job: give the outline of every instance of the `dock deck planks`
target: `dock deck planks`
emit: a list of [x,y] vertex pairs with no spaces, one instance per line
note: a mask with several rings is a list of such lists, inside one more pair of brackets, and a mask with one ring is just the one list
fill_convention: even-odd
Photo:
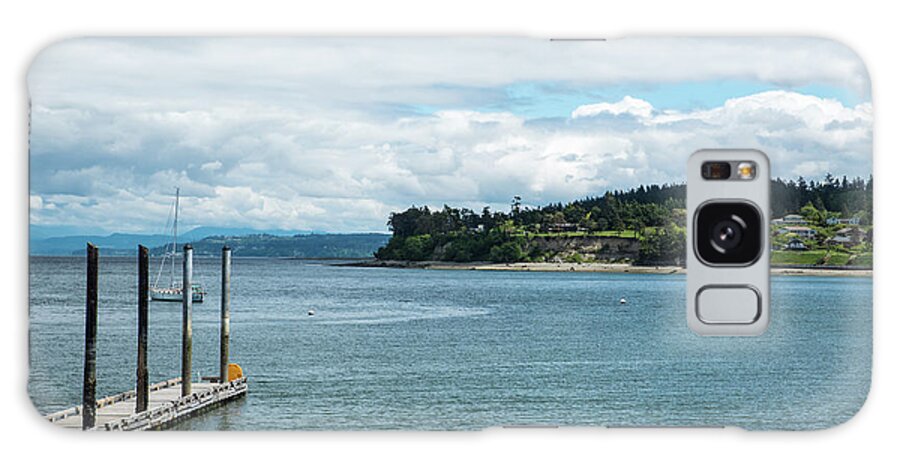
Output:
[[[96,426],[91,430],[134,430],[163,429],[186,417],[205,409],[225,403],[242,396],[247,393],[247,378],[241,377],[225,384],[215,383],[191,383],[192,394],[181,398],[181,379],[177,378],[155,384],[150,387],[150,396],[147,410],[139,414],[135,414],[136,394],[133,390],[99,400],[96,415]],[[66,428],[82,429],[81,405],[62,411],[45,416],[47,420]]]

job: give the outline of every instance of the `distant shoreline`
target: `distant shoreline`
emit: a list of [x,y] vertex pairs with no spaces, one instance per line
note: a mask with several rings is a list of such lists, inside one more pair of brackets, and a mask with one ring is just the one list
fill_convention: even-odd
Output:
[[[472,262],[465,263],[434,261],[396,261],[366,260],[338,264],[334,266],[442,270],[508,271],[529,272],[586,272],[648,274],[685,274],[685,268],[677,266],[640,266],[628,264],[598,263],[549,263],[545,262],[531,263],[520,262],[512,263]],[[810,276],[861,277],[872,277],[872,269],[850,269],[805,267],[801,268],[787,267],[775,267],[771,269],[771,275]]]

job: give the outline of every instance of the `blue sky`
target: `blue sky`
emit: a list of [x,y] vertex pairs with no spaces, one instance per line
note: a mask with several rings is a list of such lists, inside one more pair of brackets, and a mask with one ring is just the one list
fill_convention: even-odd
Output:
[[416,204],[504,208],[515,194],[531,205],[570,200],[643,183],[682,182],[684,161],[697,148],[754,147],[769,154],[776,177],[871,174],[872,114],[868,74],[857,56],[841,44],[819,39],[635,39],[587,43],[564,43],[522,39],[73,39],[51,46],[36,58],[27,78],[31,103],[31,224],[44,227],[101,232],[157,232],[165,219],[175,185],[182,188],[185,225],[344,232],[384,231],[388,213]]
[[[600,101],[618,101],[627,96],[635,97],[650,102],[654,107],[682,111],[713,108],[724,104],[726,100],[772,90],[785,90],[837,100],[850,108],[866,101],[863,97],[849,89],[831,85],[814,83],[800,86],[780,86],[767,82],[718,79],[714,80],[658,84],[640,83],[585,87],[568,85],[564,82],[521,82],[501,88],[504,97],[495,103],[477,108],[483,111],[509,111],[528,119],[568,117],[575,107]],[[436,112],[439,108],[422,108],[421,111]]]

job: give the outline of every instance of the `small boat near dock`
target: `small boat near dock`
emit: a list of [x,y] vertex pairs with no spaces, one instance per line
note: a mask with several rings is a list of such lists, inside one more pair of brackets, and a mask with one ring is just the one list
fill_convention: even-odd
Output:
[[[174,286],[164,288],[154,287],[150,290],[150,299],[156,301],[160,301],[181,302],[183,299],[183,292],[181,286]],[[199,303],[203,302],[205,294],[201,285],[195,283],[192,287],[192,302]]]
[[[168,245],[161,262],[159,271],[154,285],[149,288],[150,299],[154,301],[179,302],[184,300],[182,285],[176,280],[176,267],[178,231],[177,227],[178,223],[180,192],[180,188],[176,188],[176,192],[174,206],[174,217],[172,230],[173,234],[173,238],[170,251]],[[202,303],[206,293],[204,291],[201,284],[193,284],[191,287],[191,298],[193,303]],[[167,261],[170,261],[170,281],[169,286],[160,286],[160,281]]]

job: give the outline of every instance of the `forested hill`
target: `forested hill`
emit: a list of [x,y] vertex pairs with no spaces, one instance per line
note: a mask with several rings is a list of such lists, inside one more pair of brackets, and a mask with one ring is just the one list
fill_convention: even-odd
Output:
[[[684,247],[685,185],[645,185],[626,191],[611,191],[600,197],[589,197],[565,204],[556,203],[537,208],[524,207],[519,196],[513,198],[508,212],[495,212],[486,207],[479,213],[465,208],[455,208],[445,205],[443,209],[433,211],[426,207],[412,207],[403,212],[392,213],[387,223],[394,234],[390,242],[376,253],[377,258],[385,260],[489,261],[498,262],[568,260],[576,262],[601,256],[608,260],[615,255],[606,242],[615,242],[614,247],[632,250],[637,248],[621,242],[643,240],[640,257],[635,253],[622,254],[621,258],[645,263],[658,262],[681,263]],[[570,238],[574,237],[596,238],[593,244],[580,240],[580,246],[591,250],[591,256],[585,256],[579,251],[552,242],[554,238]]]
[[[686,188],[684,184],[640,186],[626,191],[610,191],[601,196],[593,196],[566,203],[556,203],[538,207],[526,207],[519,196],[513,198],[508,212],[492,211],[487,207],[478,212],[465,208],[446,206],[439,210],[413,206],[405,211],[391,213],[388,224],[393,234],[390,242],[376,253],[377,258],[387,260],[493,261],[497,262],[593,259],[601,254],[585,257],[580,252],[543,246],[549,238],[595,237],[597,249],[604,247],[603,237],[640,241],[640,251],[634,262],[642,264],[680,264],[684,263],[685,208]],[[803,211],[822,221],[829,217],[857,217],[865,224],[871,223],[872,207],[872,180],[839,178],[829,175],[820,181],[774,179],[771,185],[773,218]],[[623,259],[632,260],[632,256],[622,254]],[[609,257],[609,250],[604,250],[603,257]]]
[[807,180],[800,176],[797,180],[787,180],[777,179],[772,181],[771,188],[771,204],[773,217],[781,217],[787,214],[799,212],[805,205],[810,204],[820,211],[826,211],[839,214],[844,217],[860,216],[864,222],[871,222],[873,210],[873,179],[871,175],[867,180],[859,177],[850,180],[845,176],[839,178],[829,174],[821,181]]

